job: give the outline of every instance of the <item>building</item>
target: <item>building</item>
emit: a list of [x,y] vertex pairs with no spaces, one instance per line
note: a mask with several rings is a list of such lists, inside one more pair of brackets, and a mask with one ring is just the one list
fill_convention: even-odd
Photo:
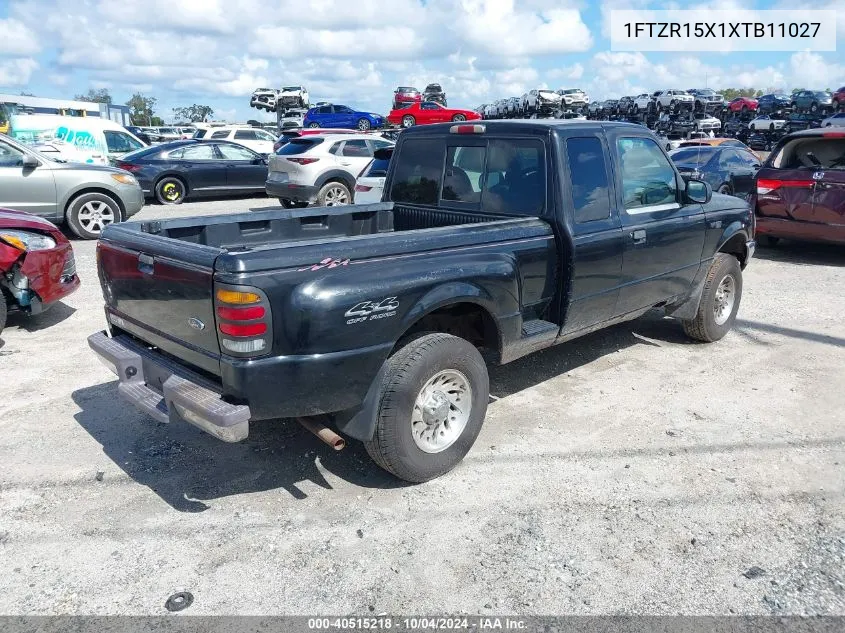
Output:
[[49,114],[56,114],[68,116],[89,116],[107,118],[121,125],[131,125],[130,110],[128,106],[122,105],[97,103],[67,99],[57,99],[5,94],[0,94],[0,126],[12,115],[18,113]]

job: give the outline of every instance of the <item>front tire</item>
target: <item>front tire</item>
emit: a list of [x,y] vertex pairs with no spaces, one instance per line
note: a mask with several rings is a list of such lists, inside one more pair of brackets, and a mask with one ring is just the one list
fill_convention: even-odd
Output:
[[466,119],[465,115],[461,114],[457,114],[452,117],[452,121],[455,122],[461,122],[466,121]]
[[184,183],[177,178],[167,177],[159,181],[155,188],[156,199],[162,204],[167,205],[176,205],[180,204],[184,201],[186,194],[186,188]]
[[360,118],[357,123],[357,129],[361,131],[369,131],[371,128],[371,124],[369,120],[365,118]]
[[416,122],[414,117],[411,115],[405,115],[402,120],[402,126],[406,128],[408,128],[414,126]]
[[465,339],[442,333],[429,333],[414,339],[389,358],[382,383],[374,437],[364,444],[369,455],[381,467],[402,480],[419,483],[441,476],[455,467],[466,455],[476,440],[484,420],[489,396],[489,379],[485,363],[477,349]]
[[99,193],[89,193],[78,196],[70,203],[66,212],[66,218],[68,226],[75,235],[83,239],[98,239],[103,229],[109,224],[121,221],[122,215],[120,207],[116,200],[105,194]]
[[692,339],[705,342],[714,342],[724,337],[734,324],[741,299],[743,285],[741,268],[738,261],[734,256],[722,253],[717,253],[706,276],[696,317],[692,319],[683,321],[684,332]]
[[315,129],[320,127],[319,123],[315,122],[313,122],[308,125],[309,128]]

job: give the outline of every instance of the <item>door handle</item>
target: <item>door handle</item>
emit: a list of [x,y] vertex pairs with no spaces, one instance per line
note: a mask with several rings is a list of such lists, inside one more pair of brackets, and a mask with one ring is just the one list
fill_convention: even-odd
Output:
[[144,274],[148,274],[152,275],[154,272],[154,257],[150,255],[143,253],[139,253],[138,259],[138,263],[137,267],[140,272]]
[[646,243],[646,230],[636,230],[630,233],[634,244],[642,244]]

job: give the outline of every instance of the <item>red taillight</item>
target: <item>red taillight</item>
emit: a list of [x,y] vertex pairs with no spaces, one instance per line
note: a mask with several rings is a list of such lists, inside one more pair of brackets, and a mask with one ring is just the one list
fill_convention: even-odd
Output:
[[288,157],[287,160],[301,165],[306,165],[311,164],[317,162],[320,158],[294,158]]
[[220,323],[219,328],[220,332],[227,335],[238,337],[250,337],[264,335],[267,331],[267,325],[264,323],[246,324]]
[[373,187],[364,185],[356,184],[355,189],[355,191],[362,192],[367,192],[373,189],[371,188]]
[[768,194],[780,188],[811,188],[814,184],[814,180],[792,180],[766,179],[760,178],[757,182],[757,195],[763,195]]
[[263,318],[266,312],[264,307],[260,306],[247,307],[243,308],[232,308],[220,306],[217,309],[218,316],[223,319],[233,321],[248,321]]
[[825,138],[845,138],[845,132],[838,132],[830,131],[828,132],[823,132],[822,136]]
[[120,161],[116,164],[118,168],[131,172],[135,172],[140,171],[142,167],[139,165],[126,162]]
[[450,133],[457,134],[482,134],[486,131],[486,126],[482,124],[463,124],[461,125],[453,125],[450,129]]

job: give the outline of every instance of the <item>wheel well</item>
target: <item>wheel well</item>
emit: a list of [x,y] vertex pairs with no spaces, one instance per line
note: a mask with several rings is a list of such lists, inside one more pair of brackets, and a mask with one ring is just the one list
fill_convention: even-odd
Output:
[[126,211],[121,198],[107,189],[103,189],[94,187],[89,187],[74,193],[69,199],[64,210],[64,217],[66,219],[72,205],[78,198],[84,195],[94,193],[104,195],[115,201],[119,208],[121,215],[121,220],[126,220]]
[[321,189],[330,183],[335,182],[344,185],[349,190],[350,194],[353,193],[355,185],[341,175],[332,175],[319,185],[319,189]]
[[747,257],[746,240],[743,234],[739,233],[733,236],[719,248],[719,252],[734,255],[739,261],[741,268],[744,268],[747,262]]
[[465,302],[442,307],[422,317],[403,333],[393,350],[400,349],[405,340],[414,335],[423,332],[441,332],[464,338],[482,351],[492,354],[494,358],[498,358],[500,354],[500,335],[495,321],[489,312],[477,304]]

